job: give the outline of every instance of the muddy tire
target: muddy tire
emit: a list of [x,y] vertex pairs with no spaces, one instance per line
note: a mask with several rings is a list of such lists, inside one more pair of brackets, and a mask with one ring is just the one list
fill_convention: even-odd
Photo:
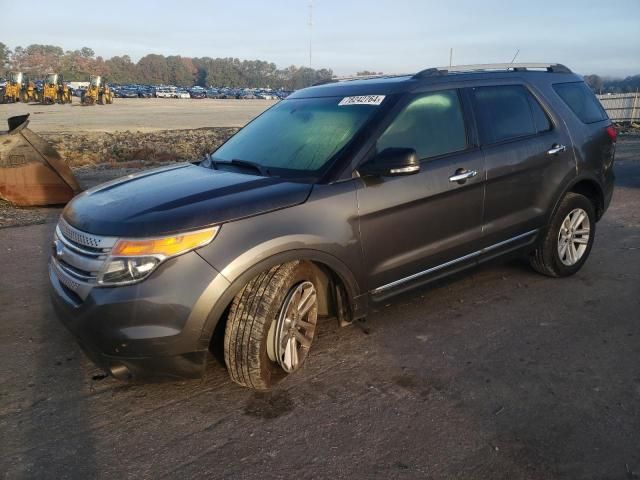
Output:
[[[307,338],[304,345],[299,344],[301,361],[294,370],[302,364],[313,340],[317,315],[317,301],[316,294],[318,282],[312,267],[306,263],[295,261],[273,267],[248,282],[233,300],[227,320],[224,342],[224,357],[230,377],[235,383],[257,390],[267,390],[287,376],[284,365],[273,355],[274,333],[283,323],[296,292],[304,285],[313,290],[312,304],[301,323],[314,325],[304,332]],[[286,340],[287,331],[291,331],[291,323],[279,330]]]
[[570,192],[561,201],[547,229],[543,234],[536,249],[530,255],[529,260],[532,267],[541,274],[552,277],[565,277],[575,274],[584,264],[588,257],[594,241],[596,228],[596,218],[595,207],[589,199],[582,195]]

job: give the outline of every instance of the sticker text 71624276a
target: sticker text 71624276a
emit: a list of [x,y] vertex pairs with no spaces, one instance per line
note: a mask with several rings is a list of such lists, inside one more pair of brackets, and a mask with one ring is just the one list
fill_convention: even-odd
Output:
[[384,99],[386,95],[364,95],[362,96],[353,96],[345,97],[339,102],[338,106],[359,105],[380,105]]

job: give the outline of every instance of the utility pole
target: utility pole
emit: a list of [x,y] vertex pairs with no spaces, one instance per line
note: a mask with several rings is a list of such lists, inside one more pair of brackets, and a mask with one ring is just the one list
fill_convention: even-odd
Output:
[[309,67],[311,70],[312,66],[312,51],[313,29],[313,0],[309,0],[309,16],[308,20],[309,32]]
[[453,47],[451,47],[450,50],[449,67],[453,66],[452,65],[453,53]]

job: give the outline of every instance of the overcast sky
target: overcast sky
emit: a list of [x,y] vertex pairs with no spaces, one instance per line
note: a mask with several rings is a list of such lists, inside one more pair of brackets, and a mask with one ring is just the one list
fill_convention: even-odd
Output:
[[[412,72],[425,67],[449,64],[449,47],[454,48],[454,64],[508,62],[519,48],[518,61],[548,61],[564,63],[578,73],[623,76],[640,73],[640,0],[597,1],[593,0],[378,0],[314,0],[313,68],[331,68],[338,74],[347,74],[366,69],[389,73]],[[128,54],[135,60],[149,53],[269,60],[280,66],[309,65],[309,0],[241,0],[137,1],[67,2],[55,4],[39,1],[18,1],[0,0],[0,40],[11,48],[36,43],[60,45],[66,50],[87,46],[103,57]]]

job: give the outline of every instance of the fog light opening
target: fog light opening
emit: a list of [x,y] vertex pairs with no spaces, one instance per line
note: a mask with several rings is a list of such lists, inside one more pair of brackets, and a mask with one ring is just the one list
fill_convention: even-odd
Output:
[[128,367],[123,364],[119,363],[115,363],[110,366],[109,369],[110,374],[115,378],[119,380],[129,380],[133,377]]

